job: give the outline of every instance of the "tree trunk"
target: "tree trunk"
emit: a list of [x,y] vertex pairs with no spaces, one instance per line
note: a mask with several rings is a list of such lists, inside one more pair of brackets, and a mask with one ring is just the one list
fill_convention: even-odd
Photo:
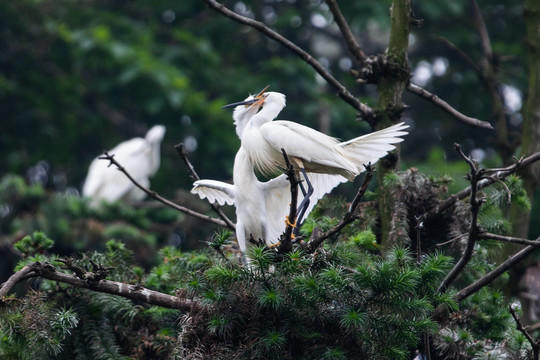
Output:
[[[377,129],[381,129],[399,122],[403,108],[402,95],[409,81],[410,73],[407,54],[410,26],[411,0],[394,0],[391,9],[391,27],[389,45],[384,58],[390,71],[383,72],[378,83],[379,101],[377,112]],[[378,178],[379,206],[381,222],[381,242],[384,249],[399,243],[399,239],[392,235],[393,206],[392,201],[392,196],[389,189],[385,189],[383,180],[385,175],[399,168],[399,148],[378,162],[377,173]]]

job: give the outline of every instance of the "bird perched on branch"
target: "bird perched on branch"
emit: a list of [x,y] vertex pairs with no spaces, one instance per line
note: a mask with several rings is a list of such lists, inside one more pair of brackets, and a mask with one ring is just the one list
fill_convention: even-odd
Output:
[[[145,187],[149,187],[150,183],[150,178],[158,171],[160,164],[160,146],[166,130],[163,125],[156,125],[149,130],[144,138],[135,138],[121,143],[108,152],[120,163],[135,180]],[[83,196],[92,198],[92,205],[96,206],[102,201],[113,202],[118,201],[135,202],[141,200],[147,195],[130,181],[127,176],[114,167],[109,167],[108,162],[100,159],[94,159],[91,164],[83,188]]]
[[242,147],[245,151],[250,162],[262,173],[269,174],[286,167],[282,152],[284,148],[295,170],[304,175],[308,187],[307,194],[299,205],[298,211],[301,215],[309,201],[310,194],[314,191],[314,187],[307,173],[319,173],[340,175],[352,181],[358,175],[364,171],[364,164],[373,164],[395,148],[395,144],[404,140],[400,137],[409,134],[403,130],[409,127],[402,122],[384,129],[343,142],[337,139],[295,122],[283,120],[274,120],[286,104],[285,95],[277,92],[268,92],[238,103],[234,105],[262,108],[259,112],[250,119],[243,132],[241,138]]
[[[278,176],[266,182],[259,181],[255,174],[252,166],[244,149],[241,146],[235,157],[233,173],[233,184],[212,180],[200,180],[195,182],[191,192],[213,203],[235,205],[237,218],[236,227],[237,240],[245,262],[245,253],[249,237],[264,239],[268,245],[277,243],[284,229],[284,220],[289,211],[290,193],[290,183],[285,174]],[[306,215],[310,212],[318,200],[340,183],[347,180],[340,175],[310,174],[311,180],[317,189],[312,196],[313,200],[306,210]],[[259,110],[260,105],[246,106],[240,105],[235,108],[233,114],[237,135],[241,138],[244,131],[250,120]],[[254,99],[264,93],[265,88],[258,96],[249,96],[246,101]]]

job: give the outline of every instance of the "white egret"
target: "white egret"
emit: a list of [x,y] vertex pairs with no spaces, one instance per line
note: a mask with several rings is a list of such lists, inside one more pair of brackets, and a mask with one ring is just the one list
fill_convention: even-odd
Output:
[[294,122],[282,120],[274,120],[285,106],[285,95],[277,92],[268,92],[251,99],[235,104],[239,105],[243,104],[253,107],[263,107],[260,111],[250,119],[241,136],[241,143],[251,163],[263,173],[269,174],[275,172],[279,168],[284,169],[286,166],[281,149],[285,150],[295,170],[304,174],[308,187],[307,195],[299,206],[299,212],[303,210],[309,201],[309,197],[313,189],[306,172],[311,173],[339,174],[352,181],[358,175],[364,171],[364,164],[373,164],[395,148],[394,144],[404,141],[400,137],[409,133],[401,130],[408,128],[403,122],[378,131],[343,142],[303,125]]
[[[149,130],[144,138],[135,138],[121,143],[109,151],[110,155],[114,154],[115,159],[128,171],[133,178],[147,188],[150,183],[149,178],[153,176],[159,168],[160,164],[160,146],[166,130],[163,125],[156,125]],[[107,161],[95,158],[91,164],[83,188],[83,196],[92,198],[92,205],[96,206],[102,201],[113,202],[121,200],[128,202],[135,202],[141,200],[147,195],[130,181],[126,176],[113,166],[108,167],[109,163]]]
[[[239,246],[244,258],[248,239],[251,235],[256,239],[264,239],[268,245],[276,244],[284,229],[284,220],[289,211],[290,193],[290,183],[284,174],[265,182],[260,182],[255,175],[252,165],[249,161],[246,153],[241,146],[235,157],[233,173],[233,184],[212,180],[200,180],[195,182],[191,192],[214,203],[236,205],[236,234]],[[340,183],[347,180],[340,175],[310,174],[311,180],[316,185],[316,190],[312,196],[314,200],[306,209],[306,213],[310,212],[316,203],[325,193],[329,192]],[[233,118],[235,122],[237,135],[241,137],[248,122],[256,113],[260,106],[237,106],[234,111]],[[252,100],[257,97],[249,96],[246,101]],[[265,89],[258,96],[263,93]]]

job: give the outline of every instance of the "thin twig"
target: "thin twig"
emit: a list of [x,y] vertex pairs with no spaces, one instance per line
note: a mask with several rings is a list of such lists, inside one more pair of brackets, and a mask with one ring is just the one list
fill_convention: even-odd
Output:
[[493,53],[489,36],[487,29],[479,8],[475,0],[469,0],[469,3],[472,9],[473,17],[474,21],[476,24],[478,31],[483,52],[484,56],[491,62],[493,57]]
[[407,90],[431,102],[458,120],[464,123],[475,127],[489,129],[494,129],[490,123],[475,118],[469,117],[461,113],[454,108],[436,95],[413,83],[409,83]]
[[99,159],[111,161],[109,165],[114,164],[118,169],[120,171],[126,175],[137,187],[143,191],[149,196],[174,209],[195,217],[215,224],[220,226],[227,227],[228,225],[222,220],[213,218],[203,214],[197,212],[172,202],[164,198],[154,191],[150,190],[142,185],[132,177],[129,173],[118,161],[114,159],[114,154],[110,155],[106,151],[103,156],[99,157]]
[[326,3],[333,15],[335,21],[339,28],[347,46],[350,52],[358,61],[362,61],[367,58],[360,45],[357,43],[353,34],[338,5],[336,0],[326,0]]
[[518,316],[515,311],[510,304],[508,308],[516,323],[516,328],[524,335],[531,345],[531,346],[533,350],[533,359],[535,360],[539,360],[540,342],[534,339],[528,331],[529,327],[524,327]]
[[249,26],[253,28],[279,43],[293,52],[312,67],[333,87],[337,90],[337,94],[345,101],[351,105],[356,109],[360,111],[361,115],[367,117],[372,117],[374,113],[373,109],[359,101],[355,96],[350,93],[344,85],[343,85],[328,72],[324,68],[319,62],[308,53],[283,36],[269,28],[263,23],[238,14],[232,11],[223,5],[214,0],[204,0],[208,5],[225,16],[233,20]]
[[[186,166],[192,180],[196,181],[201,179],[200,178],[195,170],[194,166],[191,163],[188,157],[188,155],[183,143],[179,143],[181,144],[174,145],[174,147],[183,161]],[[213,203],[209,203],[212,208],[221,219],[226,223],[228,228],[235,230],[236,226],[223,212],[218,205]]]
[[282,150],[281,148],[286,165],[286,172],[285,172],[290,183],[291,200],[289,214],[287,218],[285,232],[281,241],[278,251],[280,253],[289,253],[292,249],[292,242],[291,240],[293,232],[294,226],[298,226],[301,224],[296,224],[297,218],[297,210],[298,188],[299,180],[297,177],[293,167],[290,162],[286,152],[283,148]]
[[320,235],[309,240],[306,251],[308,253],[312,253],[322,244],[324,240],[340,232],[342,228],[354,221],[359,217],[354,213],[359,202],[364,195],[371,180],[373,176],[374,171],[371,165],[369,163],[368,166],[364,165],[366,169],[366,174],[362,185],[355,196],[348,210],[338,224],[331,229]]
[[527,239],[519,238],[508,236],[499,235],[486,232],[483,232],[478,234],[478,238],[481,239],[489,239],[501,241],[505,242],[509,242],[524,245],[540,246],[540,237],[535,240],[531,240]]
[[482,72],[480,67],[469,57],[467,53],[466,53],[449,40],[443,37],[439,36],[435,36],[435,40],[436,39],[442,42],[452,50],[456,52],[460,57],[466,61],[471,68],[473,68],[476,73],[480,76],[481,76]]
[[[477,186],[478,190],[482,189],[496,182],[496,179],[503,179],[523,168],[528,166],[533,163],[540,160],[540,151],[530,156],[519,160],[514,164],[507,167],[498,169],[493,175],[485,178],[478,182]],[[425,220],[443,212],[450,208],[458,201],[470,196],[472,187],[470,186],[446,199],[447,200],[441,202],[421,216]],[[485,169],[484,173],[491,173],[494,169]]]
[[469,164],[470,172],[468,177],[471,184],[470,207],[471,218],[469,232],[466,246],[461,257],[439,286],[437,292],[445,292],[448,287],[460,274],[471,259],[479,232],[478,225],[478,215],[481,203],[481,200],[477,198],[478,183],[482,178],[483,173],[481,169],[479,170],[476,163],[462,152],[460,145],[456,143],[454,146],[462,158]]

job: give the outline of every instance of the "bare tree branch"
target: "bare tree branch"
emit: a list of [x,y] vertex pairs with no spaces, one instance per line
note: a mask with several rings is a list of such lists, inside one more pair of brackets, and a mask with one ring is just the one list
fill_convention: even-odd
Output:
[[361,47],[356,41],[354,36],[338,5],[336,0],[326,0],[326,3],[333,15],[334,19],[340,30],[344,40],[348,48],[350,53],[359,61],[364,61],[367,57]]
[[[195,170],[188,157],[188,155],[183,143],[178,144],[173,146],[177,151],[186,166],[192,180],[196,181],[201,179],[200,178]],[[226,224],[230,229],[235,230],[236,226],[223,212],[218,205],[213,203],[209,203],[212,208],[216,213]]]
[[29,276],[42,278],[72,285],[79,288],[85,288],[93,291],[111,294],[152,305],[181,310],[188,311],[198,307],[198,303],[189,299],[183,299],[179,297],[162,293],[157,291],[151,290],[139,285],[134,285],[113,281],[104,280],[96,281],[91,281],[57,271],[55,267],[48,263],[35,262],[28,265],[10,277],[0,290],[0,297],[6,295],[15,283]]
[[470,173],[467,174],[471,184],[470,207],[471,217],[471,222],[466,247],[461,257],[454,267],[440,284],[437,292],[445,292],[449,285],[458,277],[470,260],[474,251],[474,247],[478,238],[478,234],[479,230],[478,225],[478,215],[481,203],[481,200],[477,198],[478,183],[482,178],[484,172],[480,169],[479,171],[477,164],[463,153],[460,145],[456,143],[454,146],[461,156],[469,165],[470,169]]
[[540,246],[540,237],[535,240],[531,240],[527,239],[519,238],[508,236],[499,235],[486,232],[483,232],[478,234],[478,238],[481,239],[489,239],[501,241],[514,243],[524,245]]
[[505,261],[487,274],[483,277],[474,282],[458,292],[456,295],[456,300],[461,301],[492,282],[499,277],[505,272],[528,256],[535,250],[537,249],[538,245],[529,245],[517,253],[510,257]]
[[303,60],[310,65],[333,87],[337,90],[337,94],[345,101],[361,112],[364,117],[374,117],[374,111],[368,106],[362,103],[353,95],[336,79],[315,59],[308,53],[278,33],[274,31],[261,22],[240,15],[232,11],[223,5],[214,0],[203,0],[211,7],[231,19],[251,27],[262,33],[268,37],[276,41],[296,54]]
[[475,61],[470,58],[467,53],[466,53],[449,40],[443,37],[439,36],[435,36],[435,40],[436,39],[442,42],[452,50],[456,52],[456,54],[462,58],[480,77],[482,74],[481,68],[477,65]]
[[359,202],[364,195],[371,180],[373,176],[374,171],[370,163],[367,165],[363,165],[366,169],[366,174],[362,185],[359,189],[352,202],[348,210],[338,224],[331,229],[309,240],[306,249],[307,253],[312,253],[328,238],[340,232],[342,228],[354,221],[359,217],[354,213]]
[[529,342],[530,343],[533,350],[533,359],[535,360],[539,360],[540,342],[538,341],[533,339],[533,338],[529,332],[528,333],[529,328],[528,327],[524,327],[518,316],[515,311],[511,305],[509,305],[508,309],[514,319],[516,323],[516,327],[525,337]]
[[213,218],[172,202],[164,198],[154,191],[150,190],[142,185],[132,177],[129,173],[118,161],[114,159],[114,154],[110,155],[106,151],[103,156],[99,157],[99,159],[111,161],[109,165],[113,164],[133,182],[137,187],[143,191],[149,196],[174,209],[182,212],[205,221],[211,222],[215,224],[220,226],[227,227],[228,225],[222,220]]
[[14,274],[5,282],[4,282],[0,288],[0,299],[7,295],[7,294],[15,284],[26,278],[29,274],[31,274],[34,270],[31,265],[27,265],[22,268],[22,269],[18,271]]
[[[486,169],[485,173],[493,173],[493,175],[485,178],[478,182],[478,190],[482,189],[494,183],[498,180],[503,179],[523,168],[528,166],[533,163],[540,160],[540,151],[528,157],[519,160],[514,164],[504,168],[494,169]],[[422,215],[422,218],[425,220],[450,208],[459,200],[461,200],[467,197],[471,194],[471,188],[470,186],[450,197]]]
[[461,113],[454,108],[436,95],[414,84],[408,83],[407,90],[429,101],[454,117],[458,120],[466,124],[476,127],[488,129],[494,129],[490,123],[475,118],[469,117]]
[[473,18],[477,26],[482,48],[484,54],[487,59],[491,60],[493,58],[493,54],[490,40],[486,25],[484,21],[479,8],[475,0],[469,0],[469,3],[472,9],[473,14]]

